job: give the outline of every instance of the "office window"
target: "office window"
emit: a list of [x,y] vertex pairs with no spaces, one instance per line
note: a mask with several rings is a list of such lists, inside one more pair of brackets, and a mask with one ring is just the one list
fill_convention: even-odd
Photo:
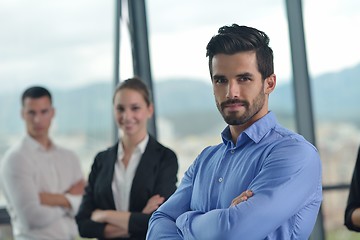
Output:
[[[114,1],[87,1],[83,0],[73,1],[68,0],[60,1],[37,1],[4,0],[0,2],[0,63],[0,139],[0,159],[5,151],[23,136],[25,130],[20,114],[20,96],[24,89],[32,85],[41,85],[47,87],[52,92],[56,114],[50,131],[54,141],[75,151],[80,158],[86,178],[96,153],[112,144],[112,123],[113,51]],[[3,208],[4,200],[0,194],[0,204]]]
[[[305,34],[307,47],[308,64],[311,80],[317,143],[323,164],[323,186],[332,186],[350,183],[360,141],[360,119],[358,103],[359,96],[360,58],[359,51],[360,32],[356,31],[360,23],[360,16],[358,12],[360,5],[359,1],[354,0],[342,1],[338,0],[326,1],[322,0],[314,1],[304,0],[303,5]],[[340,190],[332,190],[324,193],[323,207],[324,215],[324,223],[327,239],[357,239],[354,233],[347,230],[344,224],[344,215],[348,194],[348,188]]]
[[246,25],[260,29],[267,33],[270,38],[270,46],[274,49],[275,61],[275,72],[277,76],[277,86],[275,90],[270,96],[270,109],[276,113],[280,122],[287,127],[294,129],[294,105],[293,100],[291,64],[287,20],[284,2],[279,0],[269,2],[264,0],[250,1],[230,1],[224,2],[212,0],[190,1],[192,0],[173,1],[147,0],[147,7],[151,63],[155,97],[155,106],[157,113],[157,128],[160,141],[174,149],[178,155],[180,164],[179,179],[181,179],[184,172],[204,147],[216,144],[221,141],[220,133],[226,125],[216,107],[212,91],[212,87],[208,67],[208,60],[205,56],[207,44],[211,37],[216,34],[219,27],[236,23],[240,25]]

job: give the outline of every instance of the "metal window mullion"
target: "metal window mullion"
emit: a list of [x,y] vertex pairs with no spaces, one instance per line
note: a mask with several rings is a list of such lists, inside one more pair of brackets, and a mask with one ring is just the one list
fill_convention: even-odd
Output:
[[[147,21],[146,17],[146,13],[145,0],[128,0],[130,30],[130,33],[132,46],[133,62],[134,71],[135,75],[140,76],[149,87],[153,97],[153,102],[155,95],[152,82],[150,62],[150,57],[148,41]],[[148,127],[150,134],[157,139],[156,126],[155,110],[153,116],[149,122]]]
[[[293,75],[293,83],[295,99],[296,120],[297,126],[297,131],[305,137],[309,141],[315,145],[315,138],[313,116],[311,96],[311,90],[309,77],[307,63],[306,50],[303,24],[301,0],[286,0],[287,13],[288,19],[289,30],[291,50]],[[325,236],[323,222],[322,207],[320,209],[314,229],[309,239],[324,240]]]

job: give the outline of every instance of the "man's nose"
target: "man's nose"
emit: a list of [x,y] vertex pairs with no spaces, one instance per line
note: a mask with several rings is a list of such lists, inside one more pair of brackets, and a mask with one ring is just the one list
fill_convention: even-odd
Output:
[[238,98],[239,96],[239,86],[236,81],[229,81],[228,84],[227,89],[227,93],[226,97],[230,99]]
[[34,118],[33,119],[35,123],[39,123],[41,120],[41,115],[39,114],[35,114]]

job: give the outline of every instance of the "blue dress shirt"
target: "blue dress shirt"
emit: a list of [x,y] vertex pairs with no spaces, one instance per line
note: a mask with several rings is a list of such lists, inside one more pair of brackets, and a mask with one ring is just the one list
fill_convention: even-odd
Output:
[[[223,143],[205,148],[186,172],[178,189],[151,217],[147,236],[148,240],[171,239],[202,240],[227,240],[295,239],[308,239],[314,226],[322,199],[321,162],[316,148],[299,135],[284,128],[278,124],[273,113],[269,112],[239,135],[235,145],[232,141],[229,126],[222,133]],[[233,199],[248,189],[253,191],[254,195],[246,201],[235,206],[229,207]]]

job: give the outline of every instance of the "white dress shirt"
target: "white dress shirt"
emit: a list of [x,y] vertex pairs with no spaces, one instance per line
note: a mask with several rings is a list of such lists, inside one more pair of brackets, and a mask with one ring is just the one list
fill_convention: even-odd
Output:
[[136,146],[127,166],[126,168],[122,161],[124,155],[124,151],[123,146],[121,141],[119,141],[118,150],[118,159],[115,164],[113,180],[112,185],[112,189],[114,197],[115,206],[118,211],[128,211],[129,209],[130,193],[134,176],[142,155],[146,148],[149,139],[149,135],[145,135],[147,136]]
[[64,193],[75,183],[83,178],[79,160],[76,155],[72,152],[54,144],[48,151],[30,136],[25,136],[21,141],[6,152],[4,157],[0,163],[0,174],[2,190],[7,202],[7,209],[10,214],[14,236],[16,240],[42,239],[57,240],[74,239],[77,234],[77,227],[74,220],[74,216],[78,210],[81,200],[81,195],[65,194],[71,205],[71,209],[41,205],[39,196],[39,192]]

